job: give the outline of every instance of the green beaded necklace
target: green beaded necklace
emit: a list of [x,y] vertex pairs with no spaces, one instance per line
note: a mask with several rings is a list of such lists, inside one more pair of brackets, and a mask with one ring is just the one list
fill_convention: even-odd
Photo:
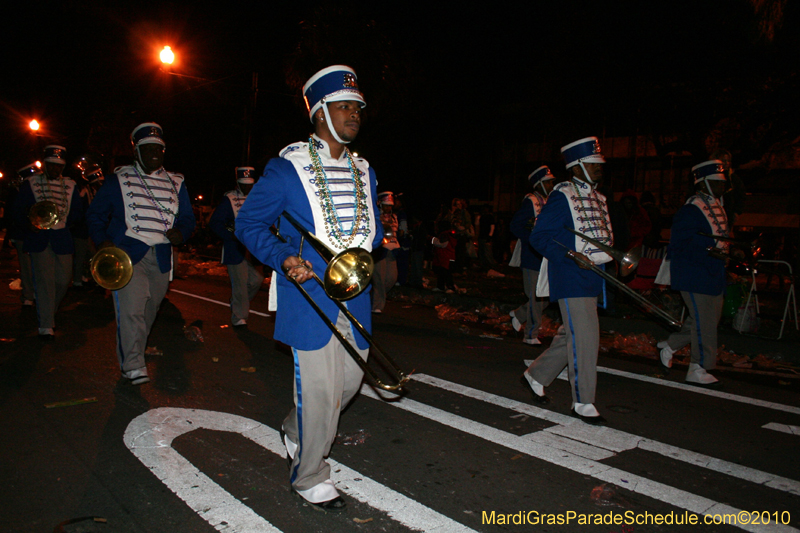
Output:
[[349,149],[345,146],[345,152],[354,187],[354,200],[355,206],[353,223],[349,232],[345,232],[335,207],[325,171],[315,146],[315,140],[310,136],[308,143],[310,156],[319,192],[320,204],[323,214],[326,234],[331,235],[338,245],[345,249],[350,247],[359,231],[359,225],[360,221],[364,236],[358,246],[364,243],[370,232],[369,227],[369,212],[367,208],[365,185],[360,176]]

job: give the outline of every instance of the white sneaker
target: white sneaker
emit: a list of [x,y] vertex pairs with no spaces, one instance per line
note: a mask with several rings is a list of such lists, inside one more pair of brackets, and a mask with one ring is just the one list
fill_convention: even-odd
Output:
[[708,385],[719,382],[713,375],[707,373],[705,369],[699,365],[691,363],[685,380],[686,382],[704,385]]
[[150,381],[147,371],[146,366],[141,368],[132,370],[127,372],[123,371],[122,373],[124,377],[130,380],[132,385],[140,385],[146,383]]
[[668,341],[662,341],[658,343],[656,347],[660,349],[660,360],[662,365],[667,368],[671,368],[673,355],[675,351],[671,349],[667,342]]
[[588,404],[574,403],[574,411],[579,415],[583,417],[599,417],[600,415],[596,408],[593,404]]
[[22,303],[23,306],[32,306],[36,303],[32,300],[24,300]]
[[372,313],[375,314],[381,314],[382,312],[382,310],[380,309],[376,309],[372,310]]
[[297,449],[298,445],[291,441],[288,436],[284,432],[283,437],[283,441],[286,448],[287,453],[290,459],[293,460]]
[[545,396],[544,386],[537,381],[526,371],[523,374],[523,376],[533,391],[537,396],[541,397]]
[[529,339],[523,339],[523,343],[531,345],[540,345],[543,343],[537,338],[531,338]]
[[247,321],[244,319],[237,319],[237,320],[232,323],[232,324],[234,327],[245,326],[247,325]]
[[522,324],[520,322],[516,317],[513,311],[512,311],[508,314],[511,318],[512,327],[513,327],[515,331],[519,332],[522,328]]

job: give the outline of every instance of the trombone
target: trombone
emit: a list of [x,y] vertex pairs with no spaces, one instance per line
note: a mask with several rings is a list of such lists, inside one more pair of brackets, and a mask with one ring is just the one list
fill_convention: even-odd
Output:
[[[290,214],[285,211],[281,215],[302,235],[297,256],[305,265],[302,255],[303,242],[308,242],[327,264],[323,280],[312,270],[313,279],[319,284],[344,315],[372,347],[379,358],[379,363],[386,367],[395,383],[385,383],[345,338],[301,284],[292,278],[286,278],[293,283],[355,361],[376,386],[387,391],[394,391],[402,388],[411,377],[402,372],[389,356],[385,354],[362,325],[342,302],[355,297],[366,289],[370,281],[374,267],[372,256],[363,248],[349,248],[335,255],[327,246],[299,224]],[[285,244],[288,240],[280,234],[279,227],[271,227],[272,233]]]
[[640,257],[636,254],[632,252],[624,253],[609,246],[597,240],[587,236],[575,230],[565,226],[565,229],[578,236],[601,250],[614,259],[619,263],[619,270],[622,277],[628,276],[633,270],[637,268]]
[[[681,329],[682,323],[660,308],[601,268],[592,263],[590,269],[636,302],[647,312],[655,315],[665,321],[671,326],[677,329]],[[566,256],[573,260],[577,265],[585,264],[578,257],[576,252],[565,245],[553,239],[556,243],[563,247],[567,250]],[[614,250],[615,254],[619,255],[621,252]],[[591,242],[593,241],[587,238]]]
[[35,203],[29,208],[28,217],[32,225],[38,230],[49,230],[60,222],[60,216],[57,204],[49,200],[44,200]]

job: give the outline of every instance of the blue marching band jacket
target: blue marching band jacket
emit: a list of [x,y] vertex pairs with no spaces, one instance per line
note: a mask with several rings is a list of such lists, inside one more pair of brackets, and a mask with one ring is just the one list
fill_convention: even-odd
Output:
[[708,248],[717,247],[723,251],[727,251],[727,243],[698,233],[711,234],[724,237],[728,235],[727,217],[720,201],[705,194],[701,193],[688,199],[675,216],[673,222],[668,253],[671,287],[675,290],[715,296],[720,295],[725,291],[726,283],[725,261],[708,255]]
[[237,190],[226,192],[223,199],[212,215],[209,221],[209,227],[223,242],[223,246],[221,264],[228,265],[239,265],[244,259],[247,251],[243,244],[236,239],[232,230],[235,226],[235,221],[240,209],[247,197]]
[[161,273],[166,273],[172,268],[172,246],[164,233],[171,228],[178,228],[186,241],[191,236],[196,223],[187,189],[182,174],[168,172],[162,168],[148,176],[137,164],[129,166],[118,167],[99,189],[90,206],[87,216],[87,223],[92,240],[98,246],[105,241],[110,241],[129,255],[133,264],[138,263],[154,246]]
[[611,257],[565,228],[570,228],[608,245],[613,245],[613,236],[606,198],[587,183],[574,179],[556,185],[538,217],[529,238],[530,244],[547,259],[542,263],[542,270],[546,270],[546,274],[540,272],[537,296],[549,296],[551,301],[567,298],[596,297],[603,293],[604,281],[597,273],[578,267],[573,260],[566,256],[567,248],[581,252],[598,265],[611,261]]
[[[354,221],[353,178],[345,153],[338,160],[331,157],[327,145],[316,137],[312,137],[326,176],[325,183],[319,183],[311,158],[308,142],[295,143],[284,149],[278,158],[271,159],[242,207],[236,220],[235,235],[257,259],[274,270],[271,292],[276,289],[278,310],[273,338],[297,349],[306,351],[320,349],[330,341],[332,333],[294,285],[282,273],[283,261],[299,252],[300,232],[284,219],[280,224],[280,234],[289,241],[284,244],[270,232],[270,227],[277,222],[283,211],[288,212],[300,225],[337,252],[346,249],[332,238],[332,232],[326,229],[326,216],[321,203],[320,187],[326,187],[335,206],[336,220],[346,230],[357,224],[357,234],[349,247],[360,247],[369,251],[380,246],[383,236],[381,225],[377,223],[376,180],[374,171],[364,159],[353,158],[359,178],[363,180],[362,194],[366,216]],[[331,322],[336,323],[339,309],[314,280],[308,280],[303,286]],[[371,306],[369,290],[344,303],[367,330],[371,332]],[[326,265],[320,255],[308,245],[304,245],[302,255],[320,276]],[[368,342],[355,330],[354,337],[359,348],[368,348]]]
[[522,243],[520,263],[520,267],[531,270],[539,271],[542,263],[542,255],[535,250],[529,242],[529,238],[535,224],[536,218],[540,213],[542,208],[546,202],[546,198],[537,192],[526,195],[519,210],[514,215],[509,226],[511,231]]
[[[74,250],[74,244],[70,229],[73,225],[82,221],[85,214],[85,206],[75,182],[65,178],[50,180],[43,174],[36,174],[25,179],[21,186],[13,207],[13,216],[16,227],[22,229],[20,233],[23,240],[23,252],[38,253],[44,251],[49,244],[57,255],[73,254]],[[33,231],[27,216],[31,206],[40,201],[53,201],[57,206],[60,218],[58,223],[50,229],[46,230]]]

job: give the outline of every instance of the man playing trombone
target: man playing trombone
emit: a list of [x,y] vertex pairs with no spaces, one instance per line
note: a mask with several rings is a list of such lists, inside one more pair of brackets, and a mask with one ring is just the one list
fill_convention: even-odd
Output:
[[588,423],[601,424],[606,423],[595,407],[596,368],[599,346],[599,324],[597,312],[598,297],[604,292],[604,279],[590,270],[593,265],[601,265],[613,259],[606,253],[580,236],[584,235],[608,246],[613,246],[612,228],[605,197],[596,190],[602,180],[604,160],[597,137],[587,137],[560,148],[572,179],[556,185],[539,215],[529,240],[534,249],[544,256],[537,287],[537,296],[549,296],[551,301],[557,301],[561,311],[563,324],[550,347],[537,358],[523,375],[533,391],[535,400],[540,403],[549,402],[543,391],[567,366],[572,395],[572,414]]
[[[325,319],[341,333],[343,339],[356,347],[357,354],[366,361],[369,345],[318,283],[305,283],[314,276],[313,268],[322,273],[326,263],[317,251],[307,244],[300,253],[301,229],[316,237],[334,253],[358,246],[368,251],[381,245],[383,233],[378,217],[375,173],[366,160],[354,156],[346,146],[358,135],[365,100],[358,87],[355,71],[348,66],[334,65],[318,72],[305,83],[303,93],[314,131],[307,141],[291,144],[270,161],[239,212],[234,234],[260,261],[275,269],[269,293],[278,299],[274,338],[292,347],[295,369],[295,405],[282,424],[283,440],[291,462],[290,481],[293,490],[307,502],[325,511],[340,511],[347,507],[330,478],[330,465],[325,461],[337,432],[340,411],[353,399],[361,384],[363,372],[326,324]],[[345,302],[347,308],[368,332],[371,328],[371,306],[368,290]],[[318,315],[300,291],[301,285],[320,309]],[[280,238],[270,232],[272,224],[279,225]]]
[[728,257],[729,237],[728,221],[721,199],[727,184],[723,162],[719,160],[710,160],[691,168],[696,192],[674,216],[668,254],[671,288],[680,292],[689,312],[689,316],[680,332],[671,334],[667,341],[658,342],[661,362],[664,366],[671,367],[673,353],[691,342],[691,360],[685,381],[701,385],[710,385],[719,381],[705,370],[715,369],[717,353],[717,327],[721,316],[726,280],[725,262]]

